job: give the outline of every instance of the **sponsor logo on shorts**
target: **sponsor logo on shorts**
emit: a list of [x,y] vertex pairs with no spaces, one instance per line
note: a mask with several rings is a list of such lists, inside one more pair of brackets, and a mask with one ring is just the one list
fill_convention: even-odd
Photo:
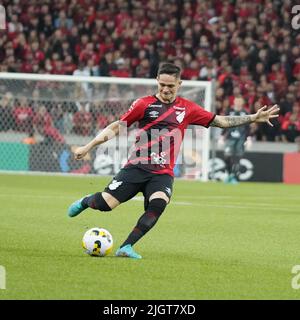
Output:
[[123,182],[121,181],[118,182],[117,180],[113,180],[109,186],[107,187],[111,190],[115,190],[121,185],[122,185]]

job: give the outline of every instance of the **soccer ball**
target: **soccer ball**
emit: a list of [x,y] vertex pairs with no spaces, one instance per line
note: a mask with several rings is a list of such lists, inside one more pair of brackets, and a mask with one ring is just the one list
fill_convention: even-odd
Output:
[[86,231],[83,237],[82,241],[82,245],[88,255],[94,256],[103,257],[107,255],[112,251],[113,245],[113,240],[112,236],[109,231],[105,229],[96,227]]

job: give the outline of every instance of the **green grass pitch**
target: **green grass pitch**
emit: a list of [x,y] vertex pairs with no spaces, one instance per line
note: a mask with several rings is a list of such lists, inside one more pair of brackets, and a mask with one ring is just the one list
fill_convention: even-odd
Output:
[[0,264],[6,269],[6,289],[0,290],[0,299],[130,299],[152,300],[159,299],[300,299],[300,290],[292,289],[293,265],[300,265],[300,185],[243,183],[236,185],[176,180],[172,201],[158,223],[134,248],[144,257],[141,261],[111,256],[103,258],[92,258],[85,254],[81,245],[82,236],[87,229],[97,226],[108,229],[114,237],[114,252],[132,229],[143,210],[143,202],[138,199],[129,201],[109,213],[101,213],[88,209],[84,214],[72,219],[67,217],[66,210],[70,203],[85,194],[101,191],[110,178],[13,175],[0,175]]

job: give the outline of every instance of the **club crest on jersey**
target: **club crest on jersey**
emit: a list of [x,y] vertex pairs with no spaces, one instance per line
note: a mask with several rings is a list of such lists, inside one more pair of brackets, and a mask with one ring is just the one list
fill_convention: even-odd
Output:
[[182,122],[185,116],[185,111],[184,111],[180,113],[176,116],[176,120],[180,123]]
[[154,110],[152,111],[150,111],[149,114],[150,118],[157,118],[159,116],[159,112]]
[[115,190],[124,182],[122,181],[118,182],[117,180],[113,180],[109,186],[107,187],[111,190]]

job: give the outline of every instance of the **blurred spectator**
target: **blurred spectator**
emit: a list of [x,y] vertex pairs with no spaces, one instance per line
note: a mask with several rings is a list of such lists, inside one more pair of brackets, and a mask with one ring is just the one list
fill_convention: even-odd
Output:
[[58,19],[57,17],[54,21],[54,27],[57,28],[65,29],[70,30],[72,28],[73,24],[73,20],[71,18],[67,18],[66,13],[64,10],[62,10],[59,12]]
[[140,62],[138,66],[136,68],[136,72],[135,76],[139,78],[149,78],[150,76],[150,62],[147,58],[143,58]]
[[300,135],[300,107],[298,103],[293,103],[293,107],[291,112],[286,113],[282,121],[281,127],[282,133],[282,140],[285,142],[295,142],[296,140]]
[[64,123],[64,111],[61,104],[60,103],[53,106],[50,111],[50,114],[52,118],[54,127],[62,134],[66,133],[65,132]]
[[65,59],[63,63],[64,65],[64,69],[66,74],[68,75],[72,75],[76,69],[77,67],[73,60],[73,57],[70,55],[65,55]]
[[104,109],[102,101],[98,100],[94,102],[91,108],[91,112],[94,118],[95,126],[96,133],[100,130],[106,127],[109,123],[108,124],[107,114],[109,111]]
[[[247,141],[249,134],[249,125],[244,126],[236,127],[233,128],[223,129],[221,138],[220,139],[221,144],[224,144],[224,153],[226,168],[228,176],[225,180],[226,183],[230,183],[234,184],[238,182],[240,171],[240,160],[243,156],[245,151],[245,142]],[[235,116],[241,116],[249,114],[244,107],[244,99],[240,96],[234,97],[233,107],[227,110],[226,115]]]
[[[87,64],[84,69],[84,73],[89,75],[90,76],[98,76],[100,75],[99,71],[99,67],[96,65],[95,64],[93,59],[89,59],[87,62]],[[74,74],[75,76],[75,73]]]
[[130,69],[130,61],[127,57],[126,59],[121,58],[116,61],[116,69],[110,71],[110,75],[116,77],[126,77],[124,78],[132,77],[132,73]]
[[64,138],[61,134],[53,125],[53,121],[51,116],[48,112],[45,106],[46,105],[40,105],[33,119],[33,122],[35,130],[41,135],[42,135],[47,143],[54,143],[52,142],[64,143]]
[[73,114],[70,112],[65,112],[64,115],[64,133],[66,134],[70,134],[72,132],[73,128]]
[[27,134],[32,126],[33,114],[34,114],[32,108],[29,106],[28,101],[26,97],[21,97],[18,101],[17,99],[16,105],[13,110],[13,114],[15,126],[15,129],[18,131],[27,132]]
[[13,105],[12,94],[9,92],[4,95],[0,101],[0,131],[7,131],[14,128],[13,109],[12,110]]
[[83,62],[80,62],[77,69],[74,70],[73,75],[76,76],[90,76],[90,70],[88,70],[85,66]]
[[106,52],[104,56],[100,61],[100,75],[103,76],[110,76],[110,72],[117,69],[117,67],[113,60],[113,53],[111,52]]
[[86,136],[90,135],[92,131],[92,123],[93,119],[92,118],[92,114],[88,111],[86,109],[84,105],[80,103],[78,106],[78,111],[74,113],[73,120],[73,130],[75,134]]
[[[88,97],[90,93],[90,89],[91,89],[88,82],[84,82],[76,84],[77,96],[83,98]],[[82,62],[80,62],[77,69],[73,72],[73,75],[76,76],[83,76],[87,77],[90,76],[90,72],[88,69],[84,68],[84,63]]]

